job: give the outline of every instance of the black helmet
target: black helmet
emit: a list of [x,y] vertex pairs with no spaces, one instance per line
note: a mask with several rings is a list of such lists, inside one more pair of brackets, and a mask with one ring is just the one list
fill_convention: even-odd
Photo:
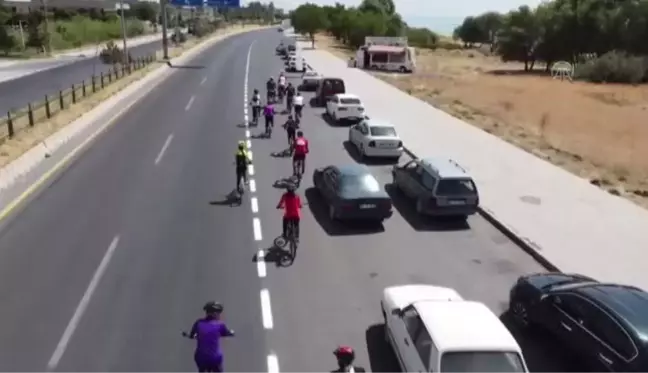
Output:
[[222,313],[224,308],[223,305],[217,302],[213,301],[209,301],[204,305],[203,310],[207,313]]
[[302,137],[303,136],[303,132],[302,131],[298,131],[297,134],[298,137]]
[[259,93],[258,89],[254,89],[254,94],[258,94]]
[[333,352],[337,359],[341,366],[342,365],[348,365],[352,364],[355,358],[355,353],[353,349],[351,347],[347,346],[339,346],[338,348],[333,351],[335,352]]

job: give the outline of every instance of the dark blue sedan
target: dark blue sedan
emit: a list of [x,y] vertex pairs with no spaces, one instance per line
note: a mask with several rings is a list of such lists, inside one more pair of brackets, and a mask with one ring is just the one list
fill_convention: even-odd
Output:
[[315,187],[329,204],[329,215],[332,220],[369,220],[382,221],[392,216],[392,203],[390,198],[372,174],[367,166],[358,164],[351,164],[342,166],[332,166],[316,169],[313,175],[313,182]]

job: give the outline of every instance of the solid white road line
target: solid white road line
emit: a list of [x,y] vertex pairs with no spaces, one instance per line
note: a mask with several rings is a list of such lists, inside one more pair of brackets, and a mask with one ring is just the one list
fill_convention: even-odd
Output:
[[191,97],[185,108],[185,111],[188,111],[191,107],[192,103],[194,102],[195,96],[191,96]]
[[253,213],[258,213],[258,201],[257,197],[252,197],[251,200],[251,208]]
[[173,138],[173,134],[170,134],[166,140],[163,146],[155,160],[155,165],[158,165],[170,144]]
[[66,349],[91,299],[94,292],[107,268],[110,261],[119,243],[119,236],[115,236],[108,248],[101,262],[95,272],[86,290],[62,336],[56,348],[47,365],[48,370],[51,371],[56,368]]
[[262,289],[260,293],[261,301],[262,317],[263,325],[265,329],[273,329],[273,320],[271,307],[270,296],[268,289]]
[[201,82],[200,84],[201,86],[205,84],[204,83],[207,81],[207,77],[204,77]]
[[257,268],[258,276],[261,278],[265,278],[267,273],[266,272],[266,264],[264,258],[265,255],[263,250],[259,250],[257,254]]
[[249,188],[252,193],[255,193],[256,191],[256,183],[254,179],[250,179],[249,182]]
[[268,373],[279,373],[279,368],[278,359],[276,355],[274,354],[269,354],[267,357]]
[[253,227],[254,237],[256,241],[260,241],[262,240],[262,236],[260,219],[258,217],[254,217],[256,218],[253,218]]

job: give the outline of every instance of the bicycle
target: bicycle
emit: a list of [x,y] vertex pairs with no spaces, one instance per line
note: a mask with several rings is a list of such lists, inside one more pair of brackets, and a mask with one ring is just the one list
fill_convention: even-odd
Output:
[[293,163],[293,177],[295,181],[296,186],[298,187],[302,178],[303,174],[302,173],[302,167],[304,163],[304,160],[298,159],[300,160],[294,160]]
[[297,107],[296,105],[295,107],[295,119],[297,124],[299,125],[302,117],[302,106]]
[[255,127],[256,126],[258,125],[258,121],[261,109],[261,106],[255,106],[259,104],[257,104],[251,103],[252,111],[252,123]]
[[282,249],[288,246],[288,253],[293,261],[295,258],[299,240],[299,236],[298,229],[295,222],[291,220],[288,222],[286,234],[287,240],[282,236],[277,237],[274,242],[275,246]]
[[271,138],[272,134],[272,130],[273,130],[274,123],[270,123],[272,124],[266,125],[265,133],[266,137]]

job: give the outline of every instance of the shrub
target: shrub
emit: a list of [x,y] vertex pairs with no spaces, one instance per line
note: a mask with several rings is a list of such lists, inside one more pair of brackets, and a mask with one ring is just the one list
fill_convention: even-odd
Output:
[[409,28],[407,31],[408,43],[413,46],[421,48],[435,48],[439,41],[438,35],[428,29],[424,28]]
[[[99,56],[102,62],[106,64],[115,64],[122,63],[124,59],[124,55],[123,50],[121,50],[112,40],[106,44],[105,48],[101,51]],[[133,60],[131,55],[129,52],[128,57],[129,63]]]
[[171,37],[171,41],[174,43],[185,43],[187,40],[187,35],[179,30],[181,29],[176,29],[172,35]]
[[[113,39],[118,39],[122,37],[121,25],[121,21],[118,17],[104,21],[91,19],[85,16],[76,16],[68,21],[56,21],[54,31],[51,35],[51,40],[53,48],[58,49],[71,48]],[[144,26],[142,22],[136,19],[128,19],[126,23],[127,28],[126,32],[129,37],[138,36],[144,34]]]
[[193,27],[193,34],[197,37],[202,37],[214,31],[214,27],[208,20],[203,18],[200,18],[195,20]]
[[575,79],[584,80],[596,83],[627,83],[636,84],[648,80],[648,58],[630,55],[624,52],[610,51],[597,58],[592,59],[584,63],[577,65],[575,69]]

